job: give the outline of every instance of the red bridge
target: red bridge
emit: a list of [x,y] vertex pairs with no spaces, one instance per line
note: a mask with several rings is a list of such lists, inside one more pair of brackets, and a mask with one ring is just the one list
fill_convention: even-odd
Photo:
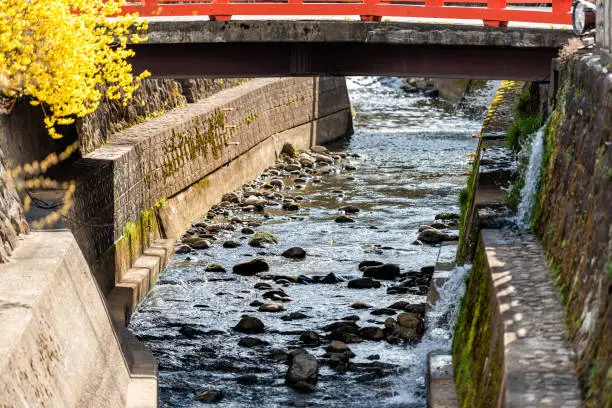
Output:
[[[143,17],[162,16],[207,16],[214,21],[228,21],[235,15],[263,16],[360,16],[362,21],[381,21],[383,17],[401,17],[482,20],[486,26],[505,27],[509,21],[555,24],[571,24],[571,0],[420,0],[304,0],[281,0],[277,1],[245,0],[197,0],[144,0],[137,2],[129,2],[124,8],[125,13],[138,13]],[[536,6],[548,6],[544,8]]]

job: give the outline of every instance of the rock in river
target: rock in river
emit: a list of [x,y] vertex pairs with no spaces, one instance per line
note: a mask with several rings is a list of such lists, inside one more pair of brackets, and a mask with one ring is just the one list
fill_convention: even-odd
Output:
[[226,248],[236,248],[240,246],[241,246],[241,242],[237,240],[228,240],[223,243],[223,247]]
[[238,343],[239,346],[247,348],[269,345],[269,342],[257,338],[255,337],[247,336],[242,338],[241,338]]
[[259,319],[255,317],[249,316],[244,316],[235,327],[234,330],[245,333],[262,333],[264,330],[264,326],[263,322]]
[[394,264],[385,264],[383,265],[375,266],[371,266],[363,268],[364,277],[370,277],[375,279],[388,280],[393,280],[400,276],[400,269],[398,265]]
[[312,331],[306,331],[301,334],[299,339],[302,344],[309,346],[315,346],[315,347],[320,345],[320,338],[318,334],[316,332]]
[[359,269],[362,270],[367,267],[378,266],[380,266],[384,264],[385,263],[378,261],[374,261],[367,260],[360,262],[358,266]]
[[418,236],[418,240],[424,243],[429,244],[437,244],[441,242],[449,239],[448,235],[436,229],[433,228],[422,231]]
[[200,402],[205,403],[216,403],[222,400],[223,396],[223,392],[218,390],[209,390],[207,391],[201,392],[196,395],[195,399]]
[[285,377],[285,384],[293,388],[298,392],[312,392],[317,381],[318,377],[318,363],[316,358],[312,355],[305,351],[294,355],[290,360],[290,365]]
[[269,264],[261,258],[253,258],[251,260],[234,265],[233,272],[239,275],[245,276],[249,276],[254,275],[260,272],[267,271],[269,270]]
[[306,256],[306,252],[303,248],[299,247],[293,247],[284,251],[282,254],[283,257],[294,259],[304,259]]
[[283,305],[279,303],[264,303],[259,307],[259,311],[263,312],[267,312],[274,313],[281,312],[285,310]]
[[382,287],[380,282],[368,277],[369,278],[364,278],[356,279],[349,281],[348,286],[348,288],[355,289],[363,289],[378,288]]
[[350,223],[355,222],[355,220],[345,215],[343,215],[336,217],[335,220],[336,223]]
[[205,271],[210,272],[226,272],[226,270],[222,265],[218,264],[211,264],[206,267]]
[[361,210],[359,208],[353,205],[345,205],[347,206],[340,207],[339,210],[342,211],[343,211],[347,214],[353,213],[357,213]]
[[255,247],[261,247],[265,244],[274,244],[278,243],[278,239],[272,234],[266,231],[257,231],[255,235],[249,241],[249,245]]

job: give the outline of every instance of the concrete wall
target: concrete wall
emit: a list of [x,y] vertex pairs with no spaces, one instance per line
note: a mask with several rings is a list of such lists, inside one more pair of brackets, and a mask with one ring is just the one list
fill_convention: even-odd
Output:
[[[66,222],[75,235],[104,293],[108,293],[152,240],[162,237],[177,237],[193,219],[201,215],[207,208],[196,200],[189,200],[186,204],[190,209],[179,225],[174,227],[166,216],[167,231],[163,232],[158,218],[154,215],[165,201],[193,185],[206,186],[206,176],[243,155],[271,137],[292,131],[290,139],[302,140],[301,144],[308,146],[343,136],[351,131],[350,106],[344,78],[277,78],[251,80],[198,102],[175,109],[161,116],[127,129],[113,136],[110,142],[86,155],[74,165],[71,171],[77,178],[74,206]],[[262,165],[273,164],[275,154],[268,154],[263,161],[249,164],[242,172],[247,177],[256,177]],[[226,183],[225,178],[212,186],[208,184],[206,188],[224,192],[236,187],[235,183]]]
[[609,406],[612,402],[612,382],[609,371],[612,364],[612,214],[610,205],[612,198],[612,79],[597,55],[586,54],[577,56],[561,69],[561,87],[557,94],[557,106],[545,137],[544,171],[535,216],[534,226],[545,250],[556,283],[563,300],[570,337],[577,354],[578,373],[583,384],[587,407]]
[[[150,354],[138,349],[141,370],[133,373],[123,354],[119,340],[114,331],[104,300],[72,234],[66,230],[29,233],[13,254],[9,263],[0,265],[0,357],[0,407],[60,407],[153,407],[157,405],[156,384],[156,366]],[[142,370],[148,360],[148,371]]]

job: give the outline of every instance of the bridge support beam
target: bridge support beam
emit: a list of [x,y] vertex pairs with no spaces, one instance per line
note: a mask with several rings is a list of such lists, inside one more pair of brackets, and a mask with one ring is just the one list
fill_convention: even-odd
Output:
[[285,43],[246,42],[242,43],[211,43],[145,44],[132,45],[137,54],[131,61],[136,72],[146,69],[155,77],[186,78],[202,76],[215,77],[255,77],[336,75],[341,76],[364,75],[413,76],[488,79],[542,80],[549,76],[551,60],[556,57],[558,51],[554,48],[519,48],[487,46],[402,45],[392,44],[334,43]]

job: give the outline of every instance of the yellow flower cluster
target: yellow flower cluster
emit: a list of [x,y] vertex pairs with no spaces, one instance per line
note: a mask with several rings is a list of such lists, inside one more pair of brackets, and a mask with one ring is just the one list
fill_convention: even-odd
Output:
[[128,41],[136,43],[147,39],[141,34],[146,30],[146,21],[137,19],[135,15],[116,17],[124,0],[0,0],[0,93],[8,98],[29,97],[34,105],[41,104],[45,113],[45,123],[52,137],[60,138],[55,126],[73,123],[75,118],[84,116],[95,111],[105,91],[108,98],[128,100],[139,85],[140,80],[150,74],[146,71],[135,77],[127,60],[134,52],[127,47]]

